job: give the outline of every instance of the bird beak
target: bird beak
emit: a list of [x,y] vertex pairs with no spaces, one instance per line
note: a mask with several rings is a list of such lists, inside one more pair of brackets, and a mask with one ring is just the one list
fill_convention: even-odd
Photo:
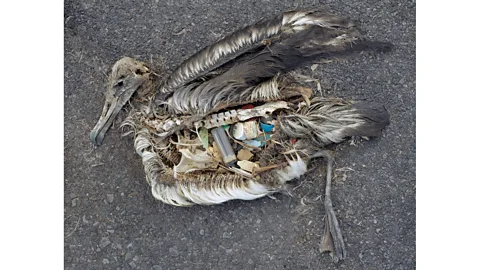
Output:
[[139,88],[146,79],[142,76],[136,76],[132,79],[132,83],[127,87],[123,86],[118,89],[112,95],[112,89],[109,89],[104,107],[102,113],[99,120],[96,125],[93,129],[90,134],[90,139],[93,144],[99,146],[102,144],[105,135],[108,130],[112,125],[114,120],[121,110],[131,97]]

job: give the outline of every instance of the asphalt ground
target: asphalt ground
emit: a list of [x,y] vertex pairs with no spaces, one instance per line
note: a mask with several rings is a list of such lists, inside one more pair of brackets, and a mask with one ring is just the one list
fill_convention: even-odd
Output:
[[[415,55],[415,1],[203,1],[76,1],[66,0],[65,5],[65,51],[64,68],[65,88],[64,213],[65,217],[64,262],[67,269],[414,269],[416,260],[415,189],[416,150]],[[313,72],[307,66],[302,71],[319,79],[325,95],[378,102],[385,105],[391,116],[391,123],[381,138],[356,143],[348,141],[336,147],[336,176],[332,192],[333,202],[344,236],[348,253],[345,261],[335,265],[329,256],[318,251],[323,227],[323,205],[318,196],[324,193],[324,162],[319,160],[313,170],[295,184],[300,186],[289,196],[282,194],[253,201],[233,201],[218,206],[177,208],[155,201],[146,183],[140,159],[134,151],[131,137],[122,137],[118,127],[109,131],[102,146],[92,151],[88,136],[102,110],[106,80],[111,67],[121,56],[128,56],[154,64],[163,61],[171,70],[196,51],[229,33],[263,18],[286,10],[318,6],[324,4],[335,13],[355,20],[369,39],[392,42],[396,49],[387,55],[361,56],[350,61],[320,65]]]

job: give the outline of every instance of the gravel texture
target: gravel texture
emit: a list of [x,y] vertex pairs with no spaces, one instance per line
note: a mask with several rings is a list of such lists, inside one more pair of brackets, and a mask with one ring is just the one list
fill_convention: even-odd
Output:
[[[415,147],[415,1],[366,0],[334,1],[221,1],[191,0],[107,1],[67,0],[65,4],[65,182],[64,205],[65,222],[64,261],[66,269],[409,269],[415,268]],[[362,56],[347,62],[319,65],[313,73],[308,67],[303,70],[319,79],[325,94],[360,100],[370,100],[385,104],[391,115],[391,123],[381,138],[357,143],[350,141],[336,147],[336,176],[332,192],[334,205],[342,228],[348,253],[345,261],[335,265],[329,256],[319,252],[320,237],[323,229],[323,206],[318,197],[324,190],[324,163],[320,160],[311,172],[295,184],[302,184],[289,196],[281,194],[253,201],[232,201],[219,206],[178,208],[162,204],[154,200],[145,181],[140,159],[134,151],[131,137],[120,137],[121,131],[116,127],[108,133],[102,147],[92,150],[88,136],[102,110],[106,78],[113,63],[122,56],[129,56],[148,62],[159,63],[162,59],[171,70],[193,53],[224,35],[264,17],[289,9],[315,6],[326,4],[331,11],[356,21],[370,39],[391,42],[397,46],[391,54],[376,56]]]

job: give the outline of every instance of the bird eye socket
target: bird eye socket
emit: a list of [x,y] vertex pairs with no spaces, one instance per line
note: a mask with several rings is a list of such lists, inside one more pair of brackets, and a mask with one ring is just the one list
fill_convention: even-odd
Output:
[[125,77],[124,75],[121,75],[113,86],[115,88],[122,87],[124,85],[124,81]]
[[121,81],[117,82],[114,86],[115,87],[122,87],[124,83],[122,79]]

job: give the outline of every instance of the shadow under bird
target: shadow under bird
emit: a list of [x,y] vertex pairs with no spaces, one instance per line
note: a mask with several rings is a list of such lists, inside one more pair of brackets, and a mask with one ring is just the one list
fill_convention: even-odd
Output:
[[155,198],[170,205],[181,206],[218,204],[233,199],[252,200],[283,190],[288,182],[305,174],[312,159],[321,157],[327,160],[326,187],[324,205],[326,210],[324,233],[320,244],[322,252],[330,252],[335,262],[345,258],[346,252],[341,231],[332,205],[331,190],[333,163],[332,151],[324,149],[327,145],[340,142],[352,136],[375,137],[389,124],[389,115],[384,106],[369,102],[356,102],[332,97],[313,97],[311,88],[306,87],[307,78],[295,72],[297,68],[314,63],[325,63],[369,52],[373,53],[390,51],[392,46],[388,43],[365,40],[352,22],[321,10],[298,10],[286,12],[270,19],[265,19],[229,35],[196,53],[167,76],[157,75],[144,63],[125,56],[113,65],[106,95],[106,102],[99,120],[89,136],[94,145],[101,145],[105,135],[120,110],[128,103],[129,114],[121,126],[131,127],[134,135],[134,146],[143,163],[147,181]]

